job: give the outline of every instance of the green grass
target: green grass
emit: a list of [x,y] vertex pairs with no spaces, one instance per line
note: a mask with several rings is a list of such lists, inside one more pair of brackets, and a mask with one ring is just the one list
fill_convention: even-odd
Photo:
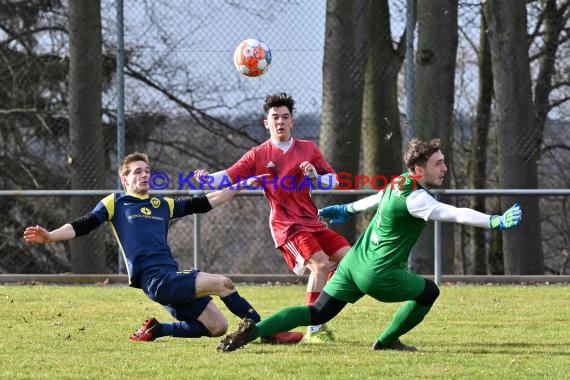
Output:
[[[370,345],[389,321],[399,304],[382,304],[368,298],[347,307],[329,325],[335,332],[337,340],[329,345],[270,346],[254,342],[236,352],[219,354],[215,348],[219,338],[184,339],[162,338],[152,343],[130,342],[128,338],[150,314],[164,321],[172,319],[167,313],[137,290],[122,286],[0,286],[1,321],[0,330],[0,379],[42,378],[75,379],[149,378],[162,379],[347,379],[398,378],[421,379],[561,379],[570,377],[570,288],[562,286],[442,286],[439,300],[423,323],[402,338],[405,343],[417,345],[420,351],[415,353],[370,351]],[[263,316],[279,308],[304,302],[304,287],[299,285],[285,286],[259,286],[239,285],[240,293],[248,298]],[[235,329],[239,320],[220,307],[230,320],[230,330]]]

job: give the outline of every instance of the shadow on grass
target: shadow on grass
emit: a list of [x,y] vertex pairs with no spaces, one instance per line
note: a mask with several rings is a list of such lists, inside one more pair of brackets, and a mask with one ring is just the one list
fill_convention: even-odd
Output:
[[[532,355],[543,355],[550,356],[554,355],[563,356],[570,356],[569,345],[565,342],[560,343],[550,342],[547,344],[541,343],[519,342],[505,342],[501,343],[495,342],[482,342],[452,343],[446,342],[444,347],[440,341],[436,346],[428,344],[424,341],[420,342],[416,342],[402,337],[403,343],[416,346],[418,349],[417,353],[475,354],[500,354],[521,355],[525,354]],[[370,344],[363,341],[348,340],[344,341],[340,340],[336,341],[331,345],[323,345],[317,346],[323,349],[336,346],[337,350],[340,346],[345,351],[348,346],[350,350],[371,349],[373,338]],[[316,346],[303,345],[311,349]]]

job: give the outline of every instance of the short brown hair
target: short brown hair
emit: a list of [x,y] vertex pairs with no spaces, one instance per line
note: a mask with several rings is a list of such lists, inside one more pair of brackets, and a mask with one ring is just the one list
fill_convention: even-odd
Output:
[[415,167],[418,165],[424,167],[424,166],[432,155],[438,151],[440,151],[440,139],[432,139],[429,143],[421,140],[417,138],[414,138],[409,142],[407,151],[404,155],[404,162],[406,166],[410,171],[414,171]]
[[149,161],[148,156],[144,153],[138,152],[134,152],[124,157],[121,162],[119,168],[119,176],[125,176],[129,174],[129,168],[128,166],[131,162],[142,161],[149,165]]
[[293,115],[294,106],[295,102],[293,98],[285,93],[278,93],[269,95],[265,98],[264,105],[264,112],[267,117],[268,112],[271,108],[283,106],[287,107],[291,115]]

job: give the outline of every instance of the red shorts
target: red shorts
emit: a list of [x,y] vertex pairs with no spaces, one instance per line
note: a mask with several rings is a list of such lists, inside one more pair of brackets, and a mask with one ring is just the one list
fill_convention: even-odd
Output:
[[305,270],[304,263],[315,253],[322,251],[330,257],[345,247],[350,247],[349,243],[342,235],[331,229],[326,229],[318,232],[301,232],[297,233],[288,239],[286,243],[278,247],[291,270],[296,274],[300,276]]

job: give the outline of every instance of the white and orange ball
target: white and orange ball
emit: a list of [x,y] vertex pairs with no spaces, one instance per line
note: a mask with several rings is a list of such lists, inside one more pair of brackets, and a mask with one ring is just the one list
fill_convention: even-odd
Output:
[[237,46],[234,53],[234,64],[237,70],[242,74],[249,77],[258,77],[266,73],[271,66],[272,56],[269,47],[264,43],[256,39],[246,39]]

